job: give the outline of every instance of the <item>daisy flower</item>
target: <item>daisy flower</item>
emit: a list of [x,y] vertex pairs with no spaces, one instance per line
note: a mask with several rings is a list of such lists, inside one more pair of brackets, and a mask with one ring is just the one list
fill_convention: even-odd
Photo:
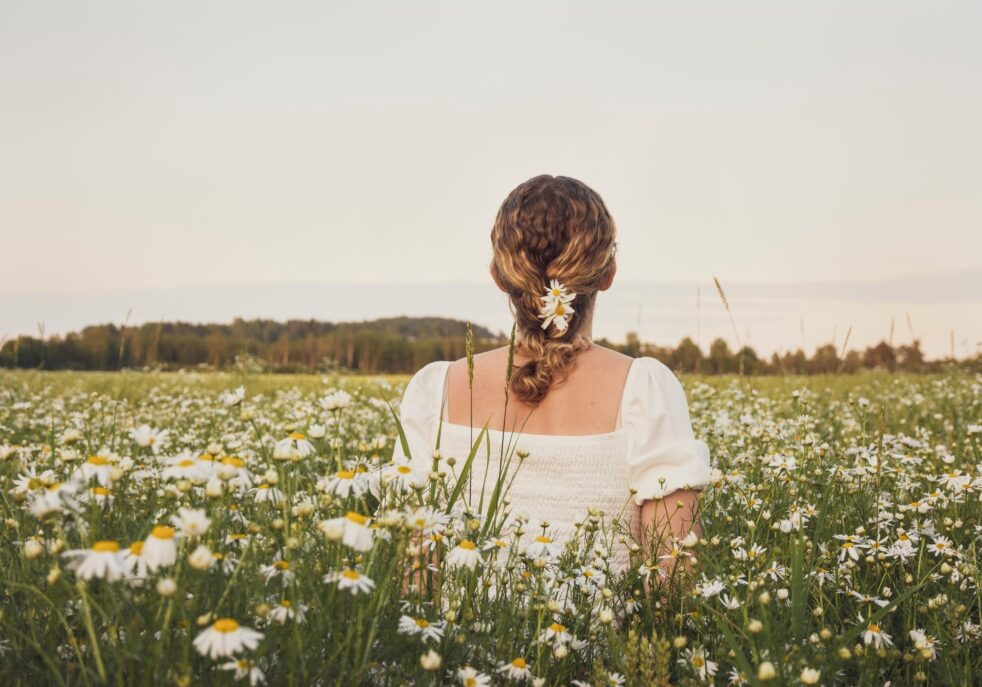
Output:
[[207,532],[211,522],[204,509],[192,509],[181,507],[178,511],[178,515],[172,516],[171,521],[175,526],[179,527],[182,534],[192,538],[200,536]]
[[498,666],[497,671],[509,679],[526,681],[531,679],[531,673],[528,667],[527,663],[523,657],[517,657],[511,661],[502,663]]
[[354,511],[349,511],[345,516],[326,520],[319,523],[318,527],[328,538],[337,539],[339,534],[343,544],[357,551],[368,551],[372,548],[374,535],[372,529],[367,525],[369,518]]
[[473,542],[469,540],[462,540],[451,550],[447,556],[446,561],[447,566],[452,567],[465,567],[473,571],[482,560],[481,553]]
[[568,632],[566,626],[558,622],[554,622],[541,632],[538,638],[539,642],[555,641],[557,643],[564,643],[570,641],[572,637]]
[[269,502],[274,504],[283,500],[283,492],[265,482],[259,485],[252,491],[254,499],[257,503]]
[[238,405],[245,399],[245,391],[244,386],[240,386],[232,391],[223,392],[220,396],[221,402],[230,407]]
[[111,480],[112,464],[108,457],[100,455],[90,455],[77,469],[73,477],[77,476],[81,476],[84,482],[95,478],[102,487],[109,487]]
[[289,599],[283,599],[271,609],[268,617],[270,621],[280,624],[284,624],[288,621],[294,621],[300,625],[305,621],[307,606],[303,604],[294,605]]
[[559,545],[550,537],[546,535],[539,535],[526,547],[525,551],[526,555],[532,558],[554,558],[560,555],[561,549]]
[[576,293],[566,291],[565,287],[557,280],[553,279],[545,296],[540,297],[544,304],[540,307],[539,317],[543,320],[542,329],[547,329],[553,322],[559,332],[565,332],[568,327],[568,320],[575,311],[570,304],[574,300]]
[[238,622],[229,618],[221,618],[196,636],[193,643],[199,654],[215,659],[215,658],[231,656],[245,649],[254,650],[262,638],[263,634],[248,627],[240,626]]
[[688,664],[694,669],[696,673],[702,681],[706,681],[707,677],[712,677],[716,674],[717,668],[717,663],[708,659],[708,655],[704,647],[699,647],[694,649],[690,648],[685,650],[682,655],[677,661],[681,664]]
[[149,447],[155,455],[158,453],[162,445],[166,443],[169,435],[169,431],[152,429],[149,425],[144,424],[136,428],[130,430],[130,435],[134,442],[141,447],[145,448]]
[[185,452],[165,460],[167,466],[161,471],[161,478],[167,480],[173,480],[186,479],[196,482],[206,481],[208,475],[206,469],[190,452]]
[[385,467],[381,471],[379,478],[382,484],[392,484],[398,493],[410,493],[413,489],[425,486],[429,478],[429,473],[416,469],[415,465],[407,458],[401,456]]
[[265,676],[263,672],[256,663],[248,659],[243,658],[230,661],[219,666],[222,670],[235,671],[234,679],[239,680],[249,678],[249,683],[252,687],[265,682]]
[[174,564],[177,557],[177,548],[174,528],[164,525],[159,525],[154,527],[143,543],[142,549],[139,555],[152,573],[160,569]]
[[370,593],[375,586],[374,581],[355,570],[347,568],[341,571],[336,571],[327,574],[323,577],[323,581],[330,583],[337,583],[338,589],[348,589],[353,596],[359,593]]
[[310,455],[314,452],[314,446],[308,441],[303,433],[297,432],[293,432],[288,437],[277,442],[274,447],[273,458],[281,461],[302,459]]
[[443,638],[444,626],[442,622],[432,623],[422,617],[416,618],[405,614],[400,617],[398,628],[398,632],[411,635],[419,635],[425,640],[439,641]]
[[288,585],[294,576],[289,562],[283,559],[279,559],[269,565],[264,565],[260,567],[260,572],[267,582],[278,576],[280,577],[284,586]]
[[338,390],[325,396],[319,401],[319,405],[324,409],[330,412],[341,410],[348,407],[351,403],[352,399],[351,395],[343,390]]
[[491,683],[491,677],[469,666],[464,666],[458,670],[457,676],[460,684],[464,687],[490,687]]
[[66,551],[62,555],[67,558],[82,559],[75,562],[75,572],[78,577],[84,580],[89,580],[93,578],[105,579],[110,582],[118,580],[126,575],[126,566],[120,555],[120,547],[118,542],[110,540],[102,540],[94,543],[90,549],[78,549]]
[[936,657],[936,642],[935,638],[925,634],[923,630],[919,629],[912,629],[909,633],[911,639],[914,643],[915,647],[929,660],[934,660]]
[[350,495],[360,496],[366,491],[367,486],[360,474],[352,470],[339,470],[335,474],[320,479],[317,484],[317,489],[322,492],[332,494],[342,498],[346,498]]
[[[888,634],[876,623],[869,623],[866,628],[863,634],[864,642],[867,645],[874,644],[877,649],[887,646],[893,646],[892,637]],[[860,616],[860,622],[864,622],[862,616]]]

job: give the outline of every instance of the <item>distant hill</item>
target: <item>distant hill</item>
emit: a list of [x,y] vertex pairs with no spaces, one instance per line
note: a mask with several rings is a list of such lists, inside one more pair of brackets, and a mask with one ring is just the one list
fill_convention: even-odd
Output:
[[[169,369],[200,367],[226,368],[235,364],[284,372],[334,369],[358,372],[385,373],[411,372],[428,362],[438,359],[455,359],[464,356],[465,321],[437,317],[396,317],[367,321],[334,323],[315,320],[290,320],[285,322],[236,319],[231,324],[202,324],[182,322],[149,323],[132,327],[105,324],[86,327],[80,331],[42,340],[32,337],[21,337],[6,342],[0,350],[0,366],[57,369],[103,370],[151,367]],[[477,351],[502,344],[504,336],[474,324],[473,329]]]

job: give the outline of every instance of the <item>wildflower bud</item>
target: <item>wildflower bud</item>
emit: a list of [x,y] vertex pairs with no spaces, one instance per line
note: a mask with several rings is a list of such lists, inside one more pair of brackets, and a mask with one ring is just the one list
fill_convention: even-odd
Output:
[[549,599],[547,603],[547,607],[550,612],[558,612],[560,608],[559,603],[554,599]]
[[850,659],[852,655],[848,647],[841,647],[838,651],[838,657],[842,660],[846,660]]
[[541,569],[545,567],[547,563],[546,559],[540,557],[533,560],[533,566],[538,569]]
[[124,476],[124,472],[121,468],[117,466],[113,466],[110,471],[110,479],[115,482],[120,480]]
[[821,675],[820,671],[813,668],[806,667],[801,671],[800,678],[801,682],[805,685],[817,685]]
[[907,573],[904,579],[905,583],[909,584],[913,582],[913,575],[909,573]]
[[605,625],[609,625],[614,620],[614,615],[612,611],[608,608],[603,608],[599,613],[599,621]]
[[684,636],[676,636],[673,640],[672,644],[676,650],[680,650],[687,645],[687,638]]
[[525,449],[517,449],[516,454],[519,458],[523,460],[529,456],[529,452]]
[[40,542],[35,539],[29,539],[24,544],[24,557],[30,560],[39,557],[44,551],[44,547]]
[[[344,532],[344,523],[334,520],[323,520],[318,523],[318,528],[327,539],[334,541],[340,540]],[[407,550],[408,555],[413,556],[418,555],[418,547],[408,547],[414,551]]]
[[264,473],[263,477],[263,481],[268,484],[273,485],[277,484],[279,477],[278,472],[274,469],[270,468]]
[[432,649],[431,649],[420,657],[420,661],[421,667],[425,670],[431,671],[439,669],[442,661],[441,656]]
[[203,627],[210,624],[212,621],[213,615],[210,611],[206,613],[201,615],[196,619],[196,623],[199,627]]
[[565,645],[561,643],[554,646],[553,653],[556,659],[561,659],[567,655],[568,651]]
[[5,523],[6,527],[10,529],[18,529],[18,521],[12,518],[6,518]]
[[192,489],[192,485],[191,481],[186,479],[181,480],[177,481],[176,486],[177,490],[183,493],[187,493]]
[[789,591],[786,588],[782,588],[777,591],[777,596],[779,600],[783,601],[788,599],[789,595]]
[[285,526],[285,521],[281,518],[275,518],[271,523],[272,528],[275,530],[282,530]]
[[776,677],[776,670],[772,662],[768,661],[764,661],[758,668],[757,675],[759,680],[764,681],[770,680]]
[[942,574],[947,575],[951,573],[952,571],[952,567],[946,562],[940,566],[940,570]]
[[265,602],[260,602],[262,603],[257,604],[254,610],[257,616],[264,618],[268,616],[271,610],[269,604]]
[[766,606],[770,603],[771,599],[769,592],[765,590],[758,596],[759,603]]
[[242,421],[248,422],[253,420],[255,416],[254,410],[250,408],[242,407],[239,416]]
[[188,557],[188,561],[192,568],[199,570],[206,570],[214,563],[214,558],[212,553],[206,545],[200,544]]
[[749,621],[747,627],[748,631],[752,634],[756,634],[760,633],[763,629],[763,624],[759,619],[753,619]]
[[49,572],[46,578],[47,583],[50,585],[56,584],[61,577],[61,571],[58,566],[54,566]]
[[156,590],[161,597],[170,597],[177,591],[177,585],[173,579],[166,577],[159,580],[156,586]]

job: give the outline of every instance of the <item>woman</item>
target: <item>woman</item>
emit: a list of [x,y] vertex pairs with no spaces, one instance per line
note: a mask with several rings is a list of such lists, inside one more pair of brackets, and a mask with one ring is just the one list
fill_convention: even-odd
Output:
[[[490,268],[493,281],[508,295],[517,326],[509,386],[505,387],[509,346],[474,355],[472,382],[466,360],[431,362],[416,373],[407,386],[399,412],[413,462],[423,473],[431,472],[438,433],[440,455],[457,458],[457,473],[486,421],[491,450],[479,450],[464,497],[475,510],[483,487],[486,505],[501,461],[517,471],[507,496],[512,515],[527,516],[522,542],[551,540],[561,546],[592,507],[621,522],[647,553],[642,559],[663,555],[661,571],[666,574],[675,566],[671,540],[682,541],[693,531],[699,489],[709,484],[709,452],[706,444],[694,438],[683,388],[668,368],[652,357],[632,358],[592,342],[592,322],[597,293],[611,287],[615,274],[615,225],[600,195],[578,180],[541,174],[519,185],[504,199],[491,232],[493,257]],[[627,568],[629,540],[611,540],[611,570]],[[397,445],[394,457],[403,457],[402,447]],[[520,460],[508,460],[512,448]]]

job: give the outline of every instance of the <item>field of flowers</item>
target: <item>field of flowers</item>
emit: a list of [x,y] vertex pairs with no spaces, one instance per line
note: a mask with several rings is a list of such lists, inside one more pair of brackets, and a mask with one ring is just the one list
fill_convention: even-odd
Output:
[[717,480],[702,499],[703,539],[674,543],[668,556],[689,558],[694,577],[644,590],[664,569],[657,553],[637,548],[633,567],[623,575],[610,573],[602,534],[614,526],[617,514],[593,512],[574,541],[514,546],[505,496],[481,513],[456,487],[470,456],[441,456],[430,474],[388,462],[399,435],[393,415],[405,380],[214,374],[0,372],[0,685],[268,684],[273,685],[433,684],[638,685],[740,684],[795,685],[969,685],[982,681],[982,607],[978,588],[982,471],[982,377],[953,372],[938,376],[869,375],[815,378],[685,378],[695,433],[710,444]]

